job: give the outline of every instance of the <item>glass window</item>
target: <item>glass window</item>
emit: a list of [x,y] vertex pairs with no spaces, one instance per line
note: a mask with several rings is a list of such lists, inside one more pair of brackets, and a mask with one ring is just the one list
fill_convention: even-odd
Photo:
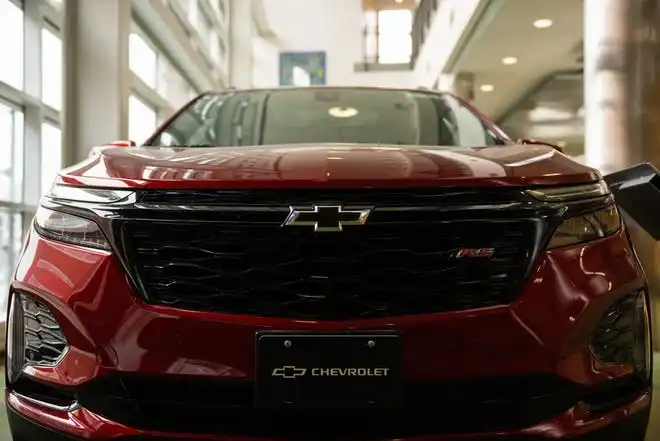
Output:
[[63,8],[63,0],[47,0],[49,4],[55,8],[55,9],[60,10]]
[[9,289],[9,283],[13,274],[14,268],[22,247],[23,232],[22,217],[20,213],[9,211],[5,209],[0,209],[0,307],[2,311],[6,310],[7,302],[7,296]]
[[157,111],[136,96],[132,95],[129,99],[129,138],[139,144],[145,141],[154,131],[157,125]]
[[62,104],[63,82],[63,71],[62,62],[63,58],[62,49],[62,42],[60,38],[46,29],[42,29],[42,98],[43,102],[57,110],[61,110]]
[[1,45],[2,61],[0,61],[0,80],[15,88],[22,90],[24,85],[24,28],[23,11],[9,0],[0,0],[0,41],[5,42]]
[[205,14],[200,14],[200,18],[197,23],[197,30],[200,36],[201,41],[205,48],[211,50],[213,45],[212,40],[215,34],[213,30],[213,26]]
[[159,59],[159,80],[158,93],[168,101],[173,107],[177,108],[182,106],[191,99],[190,94],[190,90],[192,87],[179,70],[170,63],[164,56]]
[[62,152],[61,129],[55,125],[44,121],[41,128],[42,134],[41,167],[41,186],[42,194],[48,191],[57,175],[62,167]]
[[411,36],[412,22],[412,13],[408,10],[387,10],[378,12],[379,39],[378,44],[379,62],[384,63],[404,63],[409,61],[412,53],[412,40]]
[[210,54],[212,59],[218,64],[222,64],[224,60],[224,57],[221,51],[220,42],[219,38],[215,32],[213,32],[209,43],[210,45]]
[[187,14],[188,19],[193,25],[197,25],[198,20],[199,10],[198,0],[180,0],[185,3],[184,8]]
[[224,0],[210,0],[212,6],[216,12],[221,22],[224,22],[225,18],[225,9]]
[[162,130],[167,134],[156,141],[155,145],[180,146],[214,146],[269,145],[307,143],[334,143],[396,145],[435,145],[455,147],[474,147],[506,143],[489,131],[484,121],[451,95],[438,93],[342,88],[306,88],[295,90],[252,91],[204,95]]
[[22,202],[23,174],[23,150],[24,141],[23,137],[24,123],[23,113],[17,109],[5,105],[0,103],[0,200],[15,202]]
[[377,31],[378,25],[378,15],[376,11],[366,11],[364,17],[366,30],[370,32],[373,32]]
[[156,88],[157,78],[157,61],[158,57],[157,53],[143,37],[135,33],[131,33],[129,40],[129,62],[131,71],[136,75],[150,87]]

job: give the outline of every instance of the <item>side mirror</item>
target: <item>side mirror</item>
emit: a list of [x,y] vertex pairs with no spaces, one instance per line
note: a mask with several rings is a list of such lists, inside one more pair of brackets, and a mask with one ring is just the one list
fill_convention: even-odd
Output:
[[117,140],[119,141],[115,141],[105,144],[106,147],[124,147],[126,148],[131,147],[135,147],[136,143],[134,141],[128,140]]
[[660,171],[649,163],[643,163],[604,176],[605,181],[616,198],[616,203],[652,237],[657,241],[660,240],[660,211],[653,208],[660,205]]
[[563,148],[557,145],[550,143],[542,141],[540,141],[532,139],[520,139],[519,138],[518,143],[522,145],[541,145],[550,147],[562,153],[564,152]]

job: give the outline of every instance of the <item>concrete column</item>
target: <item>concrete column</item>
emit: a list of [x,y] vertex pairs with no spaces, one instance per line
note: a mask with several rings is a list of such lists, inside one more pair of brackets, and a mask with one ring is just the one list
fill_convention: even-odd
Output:
[[585,159],[588,165],[598,168],[604,172],[613,171],[632,164],[635,158],[630,138],[632,128],[627,117],[631,114],[632,103],[628,87],[632,73],[630,46],[632,0],[584,0],[584,23],[585,83],[584,87],[585,105]]
[[[585,33],[584,44],[585,66],[585,100],[586,162],[606,173],[642,162],[652,162],[656,167],[660,167],[660,78],[657,74],[660,70],[660,42],[656,37],[660,31],[660,0],[584,0]],[[626,222],[630,228],[632,237],[647,274],[653,301],[656,349],[660,349],[660,245],[649,236],[631,219],[626,216]]]
[[475,74],[471,72],[460,72],[455,74],[443,74],[438,80],[437,85],[438,89],[450,92],[469,102],[473,101],[475,96]]
[[255,34],[255,26],[253,18],[253,0],[232,0],[230,7],[230,86],[237,88],[252,88],[254,68],[253,51],[253,38]]
[[129,68],[128,40],[131,24],[131,0],[66,0],[63,31],[64,63],[63,141],[65,165],[70,165],[87,157],[91,147],[116,140],[126,139],[128,135],[128,100],[130,92],[131,76]]

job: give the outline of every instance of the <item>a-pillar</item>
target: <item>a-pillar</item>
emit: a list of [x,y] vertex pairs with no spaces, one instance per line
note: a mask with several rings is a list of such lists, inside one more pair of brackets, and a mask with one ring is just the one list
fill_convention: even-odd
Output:
[[[643,162],[650,162],[660,168],[660,78],[657,74],[660,70],[660,41],[655,37],[660,31],[660,0],[584,0],[584,57],[585,133],[585,160],[588,164],[601,170],[604,174]],[[627,219],[636,247],[648,276],[650,290],[654,300],[654,322],[656,349],[660,349],[660,245],[631,220]],[[657,211],[660,207],[650,207]]]
[[65,0],[63,34],[64,56],[63,151],[65,164],[70,165],[86,158],[92,147],[128,137],[128,105],[130,90],[129,52],[128,48],[131,25],[131,0]]
[[439,78],[437,87],[441,90],[447,91],[469,102],[473,101],[475,96],[475,74],[471,72],[460,72],[455,74],[444,74]]

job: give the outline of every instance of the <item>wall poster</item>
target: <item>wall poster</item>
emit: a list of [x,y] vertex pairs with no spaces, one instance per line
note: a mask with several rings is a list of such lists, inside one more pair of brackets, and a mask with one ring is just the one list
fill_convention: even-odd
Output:
[[280,86],[299,86],[322,85],[326,84],[326,52],[286,52],[280,54],[280,61],[279,65],[280,73]]

